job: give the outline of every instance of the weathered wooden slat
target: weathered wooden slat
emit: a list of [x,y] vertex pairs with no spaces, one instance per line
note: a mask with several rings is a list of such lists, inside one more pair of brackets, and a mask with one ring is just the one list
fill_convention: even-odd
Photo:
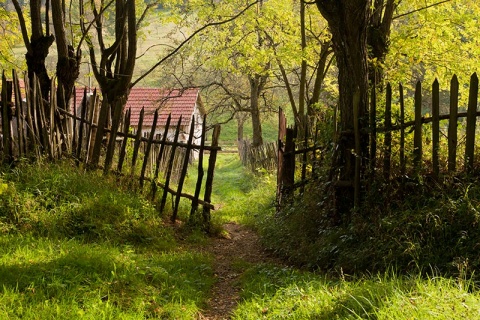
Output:
[[15,99],[16,118],[17,128],[17,135],[18,157],[22,157],[26,155],[25,144],[26,143],[25,138],[25,134],[24,130],[25,126],[24,119],[21,93],[19,81],[18,76],[15,70],[13,70],[12,73],[13,82]]
[[293,192],[295,169],[295,130],[291,128],[286,129],[285,143],[285,147],[283,155],[283,164],[281,180],[281,200],[289,198]]
[[439,160],[440,136],[440,122],[439,118],[440,108],[439,87],[439,83],[436,78],[432,86],[432,171],[435,178],[439,177],[439,171],[440,167]]
[[286,135],[286,118],[282,108],[279,108],[279,118],[278,137],[277,141],[278,145],[277,154],[277,186],[276,197],[277,211],[279,210],[281,203],[281,190],[283,171],[283,165],[285,148],[284,144]]
[[128,109],[125,115],[125,117],[123,127],[123,131],[124,135],[120,149],[119,156],[119,158],[117,168],[117,173],[121,173],[123,165],[124,160],[126,155],[126,150],[128,142],[128,137],[127,135],[130,127],[131,111],[132,110]]
[[180,198],[181,191],[182,193],[184,181],[187,174],[190,157],[192,149],[192,145],[193,137],[195,133],[195,118],[192,116],[191,126],[187,142],[187,146],[185,150],[185,155],[178,183],[177,190],[177,195],[175,199],[174,208],[172,215],[172,221],[175,221],[177,217],[178,209],[181,197]]
[[36,122],[32,119],[35,119],[35,107],[34,105],[36,100],[34,97],[35,90],[35,86],[32,91],[30,87],[28,77],[25,78],[26,94],[27,107],[26,109],[27,129],[27,133],[29,140],[29,151],[33,157],[40,158],[40,153],[37,139],[39,137],[37,133],[38,132]]
[[[206,180],[204,197],[204,201],[211,204],[211,196],[213,188],[213,182],[215,166],[217,154],[217,149],[213,149],[210,153]],[[220,125],[215,125],[212,136],[212,141],[211,145],[214,147],[218,147],[219,138],[220,134]],[[203,206],[203,221],[205,226],[208,227],[210,226],[211,216],[210,211],[210,207]]]
[[167,174],[165,180],[165,187],[164,192],[162,196],[160,208],[160,212],[163,212],[165,206],[168,193],[166,189],[168,189],[171,181],[172,168],[173,168],[175,157],[175,153],[177,146],[176,142],[177,143],[179,136],[182,118],[181,116],[180,116],[176,129],[173,142],[175,143],[171,146],[170,157],[167,169]]
[[422,165],[421,161],[423,156],[422,153],[422,94],[422,90],[421,83],[419,80],[416,85],[415,96],[415,116],[414,139],[414,151],[413,149],[414,157],[414,169],[416,174],[420,174]]
[[401,183],[402,193],[404,186],[406,173],[406,169],[405,146],[405,130],[404,126],[405,120],[405,113],[404,94],[403,87],[400,83],[399,88],[399,93],[400,113],[400,117],[399,121],[400,125],[400,149],[399,153],[400,159],[400,165]]
[[94,167],[98,167],[100,159],[102,146],[103,144],[103,140],[105,133],[105,127],[107,126],[107,122],[109,115],[110,107],[106,99],[104,99],[101,104],[97,125],[98,125],[96,130],[94,143],[93,148],[92,157],[90,161],[90,165]]
[[112,121],[112,127],[110,132],[109,137],[105,159],[104,170],[104,174],[107,174],[111,169],[115,152],[117,132],[119,128],[121,120],[123,107],[123,102],[120,99],[116,101],[114,108],[114,115]]
[[383,177],[386,182],[390,179],[391,162],[392,140],[392,134],[389,130],[392,125],[392,89],[390,83],[386,86],[386,94],[385,117],[385,124],[386,132],[384,138],[384,145],[383,173]]
[[453,173],[456,169],[456,161],[457,149],[458,137],[457,139],[458,131],[457,132],[458,124],[458,109],[459,87],[458,77],[454,75],[451,80],[450,87],[450,109],[449,116],[448,139],[448,171]]
[[4,71],[2,74],[2,86],[1,97],[2,103],[1,107],[2,121],[3,148],[3,161],[8,164],[12,163],[14,158],[13,155],[13,147],[11,133],[11,123],[12,113],[11,109],[12,91],[12,83],[6,79]]
[[466,132],[465,153],[465,169],[467,173],[472,172],[474,167],[475,138],[476,120],[476,116],[478,97],[478,78],[475,72],[471,77],[470,82],[469,97],[468,101],[467,116]]
[[206,131],[206,116],[203,117],[201,136],[200,145],[198,152],[197,180],[194,195],[192,202],[191,210],[190,215],[190,219],[192,219],[194,214],[198,210],[199,198],[201,190],[204,173],[203,163],[204,151]]
[[[96,132],[98,126],[99,108],[99,102],[96,89],[95,89],[92,96],[87,105],[88,109],[88,115],[89,121],[87,134],[86,139],[86,155],[84,161],[87,165],[88,164],[93,154],[93,146],[95,142]],[[93,125],[97,122],[97,126]]]
[[[78,132],[78,136],[76,146],[76,161],[77,167],[80,163],[81,156],[82,152],[83,140],[84,131],[86,128],[88,103],[87,98],[87,90],[85,86],[84,90],[84,94],[81,103],[81,114],[80,118],[81,118],[79,125]],[[78,122],[75,118],[74,123]],[[76,130],[73,131],[76,132]]]
[[153,121],[151,129],[146,147],[140,177],[140,187],[143,187],[144,183],[145,174],[150,154],[152,143],[154,139],[159,114],[157,109],[155,112]]
[[152,202],[155,198],[155,197],[157,189],[157,179],[158,177],[161,164],[165,149],[167,139],[171,121],[171,114],[169,114],[166,123],[163,135],[161,140],[161,144],[159,152],[156,160],[154,176],[152,180]]
[[[82,102],[80,104],[81,111],[79,116],[77,110],[76,88],[74,86],[72,94],[74,96],[72,97],[73,103],[73,113],[74,117],[72,121],[72,155],[73,157],[79,159],[77,158],[78,140],[78,134],[79,128],[77,128],[77,117],[81,117],[83,121],[82,114],[83,107],[82,103],[85,97],[86,93],[86,86],[84,89],[84,97],[82,98]],[[80,127],[82,127],[84,122],[80,121],[80,122]],[[76,160],[77,164],[78,166],[78,160]]]
[[133,175],[135,170],[136,164],[137,159],[141,142],[143,125],[144,113],[144,107],[142,107],[139,117],[139,120],[137,126],[137,130],[134,143],[133,156],[132,154],[131,170],[130,174]]

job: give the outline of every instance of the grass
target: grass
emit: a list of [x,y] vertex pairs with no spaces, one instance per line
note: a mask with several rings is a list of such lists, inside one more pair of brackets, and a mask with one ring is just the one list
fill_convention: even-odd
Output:
[[219,219],[219,223],[231,221],[244,224],[254,224],[255,220],[259,215],[272,209],[274,204],[275,184],[274,178],[270,175],[266,173],[253,174],[243,167],[238,157],[238,154],[226,153],[219,155],[216,166],[213,193],[213,199],[214,203],[218,204],[219,210],[213,213],[215,219]]
[[[164,222],[165,218],[158,214],[153,204],[116,177],[105,177],[98,173],[79,171],[68,163],[31,165],[22,163],[14,169],[2,168],[0,179],[0,318],[5,319],[139,319],[151,318],[172,319],[196,319],[210,297],[210,290],[215,280],[212,267],[213,257],[199,250],[212,241],[196,229],[185,229],[180,234]],[[455,261],[456,275],[447,275],[433,265],[428,269],[415,266],[408,271],[392,268],[355,276],[341,268],[329,272],[300,270],[296,268],[269,264],[251,264],[239,259],[233,262],[233,272],[241,275],[236,285],[240,288],[241,299],[233,314],[232,319],[477,319],[480,314],[480,293],[474,275],[477,268],[476,260],[459,256]],[[350,241],[344,228],[341,235],[331,230],[329,239],[324,232],[311,237],[324,241],[304,251],[305,241],[294,228],[286,228],[287,224],[299,223],[293,218],[298,214],[307,223],[314,223],[320,216],[311,211],[313,207],[307,202],[286,212],[292,220],[278,218],[273,212],[274,178],[266,173],[251,174],[241,166],[236,154],[220,153],[214,183],[214,203],[221,206],[212,213],[216,224],[232,221],[253,226],[264,232],[266,223],[292,233],[276,233],[276,242],[266,234],[265,241],[270,245],[277,243],[291,244],[298,252],[293,257],[298,260],[322,256],[334,246],[346,252],[341,257],[358,262],[360,254],[372,260],[367,251],[358,250],[364,241],[363,232],[374,238],[378,236],[369,229],[356,229],[357,237]],[[393,221],[403,226],[403,236],[418,229],[409,226],[432,223],[442,232],[450,230],[441,224],[447,222],[427,214],[437,204],[436,216],[447,218],[442,212],[458,212],[459,224],[465,225],[474,221],[479,191],[474,184],[457,186],[457,193],[444,193],[426,188],[415,204],[412,199],[403,216],[384,216],[381,224],[389,227],[382,232],[394,236],[399,227]],[[424,231],[418,238],[398,238],[399,243],[414,243],[404,254],[410,258],[422,255],[422,249],[431,251],[438,238],[435,234]],[[469,230],[468,236],[455,246],[442,247],[440,251],[458,250],[476,242]],[[390,246],[368,249],[377,255]],[[311,188],[307,194],[317,201],[321,198]],[[311,230],[305,225],[299,229],[307,236],[311,236]],[[423,220],[415,219],[420,216],[431,217]],[[283,225],[275,224],[282,219]]]
[[233,319],[397,319],[477,319],[480,313],[480,295],[478,291],[471,292],[472,284],[461,280],[455,280],[432,276],[425,278],[417,276],[400,276],[392,272],[378,275],[347,279],[341,276],[333,278],[269,265],[262,265],[251,269],[242,276],[243,301],[236,310]]
[[166,226],[152,204],[143,198],[141,194],[123,189],[115,178],[106,178],[94,172],[84,173],[67,164],[45,164],[39,165],[23,164],[13,170],[4,169],[0,181],[0,291],[0,318],[5,319],[143,319],[153,317],[171,319],[194,319],[205,303],[214,280],[211,266],[212,257],[190,249],[177,239],[172,228]]

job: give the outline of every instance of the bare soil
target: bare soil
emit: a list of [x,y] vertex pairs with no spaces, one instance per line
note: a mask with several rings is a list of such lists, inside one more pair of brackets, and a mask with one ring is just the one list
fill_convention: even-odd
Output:
[[232,312],[238,303],[240,298],[240,289],[237,285],[237,281],[241,275],[238,270],[234,268],[232,264],[237,261],[243,261],[254,264],[267,263],[265,262],[280,264],[280,261],[270,256],[261,246],[258,235],[254,232],[246,227],[235,223],[229,223],[224,226],[224,230],[228,233],[225,237],[216,239],[205,249],[214,256],[214,268],[215,276],[217,281],[212,290],[211,297],[206,308],[203,313],[199,315],[198,319],[203,320],[218,320],[229,319]]

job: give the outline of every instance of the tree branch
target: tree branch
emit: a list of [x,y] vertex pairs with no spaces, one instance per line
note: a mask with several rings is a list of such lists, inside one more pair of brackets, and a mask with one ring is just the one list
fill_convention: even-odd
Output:
[[449,2],[452,0],[444,0],[421,8],[407,12],[406,13],[395,16],[394,16],[392,20],[396,20],[397,19],[414,13],[425,10],[429,8],[443,4],[447,2]]
[[209,23],[205,25],[198,29],[194,32],[178,46],[171,52],[164,57],[138,78],[129,86],[134,87],[138,82],[142,80],[152,72],[165,61],[174,55],[185,45],[193,38],[198,34],[209,27],[221,25],[228,23],[234,20],[243,14],[249,9],[261,0],[257,0],[250,4],[237,14],[225,20],[217,22]]

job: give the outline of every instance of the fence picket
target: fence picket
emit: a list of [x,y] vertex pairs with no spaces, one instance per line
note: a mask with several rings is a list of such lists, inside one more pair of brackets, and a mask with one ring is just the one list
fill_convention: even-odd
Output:
[[414,139],[414,166],[416,174],[420,174],[422,165],[421,163],[423,155],[422,154],[422,90],[421,83],[422,82],[418,81],[416,86],[415,95],[415,116]]
[[156,128],[158,119],[158,110],[159,109],[155,110],[154,117],[152,125],[147,144],[145,151],[143,163],[140,176],[140,187],[143,188],[144,180],[149,157],[150,157],[150,152],[155,133]]
[[[220,125],[215,125],[213,130],[212,139],[212,150],[210,151],[209,162],[205,187],[204,201],[210,204],[211,200],[211,196],[213,188],[214,168],[216,162],[218,142],[219,142],[220,130]],[[205,227],[210,225],[211,216],[210,212],[211,208],[207,206],[203,206],[203,220]]]
[[473,171],[474,163],[475,140],[476,116],[478,96],[478,78],[475,72],[471,77],[470,82],[469,97],[468,101],[467,118],[466,132],[465,153],[465,168],[468,174]]
[[458,109],[459,87],[458,77],[455,74],[452,78],[450,85],[450,113],[449,117],[448,138],[448,171],[453,173],[456,169],[456,159],[458,135],[457,131],[458,125]]
[[187,144],[185,151],[185,155],[182,168],[179,179],[177,189],[177,194],[175,199],[174,208],[172,215],[172,221],[175,221],[177,217],[178,209],[180,201],[180,195],[182,191],[184,182],[187,172],[190,159],[190,155],[194,133],[195,127],[195,119],[196,118],[192,117],[191,126],[188,139]]
[[[164,190],[164,192],[162,196],[160,208],[160,212],[163,212],[164,208],[165,208],[166,200],[168,194],[168,190],[170,183],[171,176],[175,158],[175,153],[179,136],[182,118],[181,115],[178,121],[176,129],[172,146],[170,152],[170,157],[167,168],[167,172]],[[173,223],[176,220],[173,220],[175,218],[172,214],[172,219]]]
[[391,156],[392,146],[392,135],[391,131],[392,121],[392,89],[390,84],[387,84],[386,91],[385,117],[385,121],[384,125],[386,130],[384,140],[384,151],[383,172],[384,180],[388,181],[390,178]]
[[[198,209],[198,203],[204,174],[203,161],[205,142],[205,134],[202,134],[201,137],[199,153],[197,173],[197,180],[194,194],[194,198],[192,201],[192,203],[190,215],[190,219],[192,219],[194,214]],[[202,128],[202,132],[205,132],[206,128],[206,116],[203,117]]]
[[439,158],[440,136],[440,125],[439,114],[440,110],[439,83],[436,78],[432,86],[432,166],[433,166],[432,170],[434,178],[438,178],[439,174]]

